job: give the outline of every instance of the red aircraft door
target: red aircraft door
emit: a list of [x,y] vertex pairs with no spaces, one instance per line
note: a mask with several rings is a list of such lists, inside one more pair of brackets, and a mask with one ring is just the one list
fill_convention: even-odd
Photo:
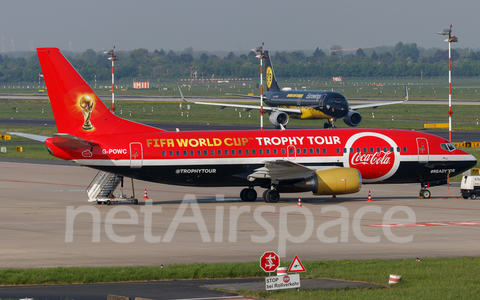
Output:
[[142,144],[138,142],[133,142],[131,143],[130,144],[130,167],[133,168],[141,168],[143,164],[143,157]]
[[417,138],[418,156],[418,161],[421,163],[427,163],[429,160],[429,153],[428,142],[426,138]]

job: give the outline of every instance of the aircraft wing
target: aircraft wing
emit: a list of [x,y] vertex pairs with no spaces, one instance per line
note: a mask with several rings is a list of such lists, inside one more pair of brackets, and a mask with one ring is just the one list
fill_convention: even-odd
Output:
[[258,178],[268,178],[274,180],[282,180],[306,178],[312,176],[315,171],[334,168],[336,167],[332,166],[317,166],[307,167],[303,165],[287,160],[276,160],[274,161],[269,161],[265,162],[265,166],[257,169],[255,169],[253,173],[248,175],[247,178],[249,181],[253,181]]
[[381,106],[396,104],[400,104],[404,103],[408,101],[408,88],[409,87],[405,86],[405,100],[401,101],[384,102],[380,103],[372,103],[368,104],[356,105],[350,106],[349,110],[354,110],[371,107],[375,108]]
[[[185,99],[181,90],[179,86],[178,88],[183,101],[195,104],[218,106],[222,108],[229,107],[244,108],[248,110],[256,109],[258,110],[262,109],[260,106],[254,105],[229,104],[227,103],[217,103],[198,101],[193,101]],[[300,109],[284,108],[271,107],[267,106],[263,106],[263,110],[266,111],[281,111],[289,113],[301,114],[302,113]]]

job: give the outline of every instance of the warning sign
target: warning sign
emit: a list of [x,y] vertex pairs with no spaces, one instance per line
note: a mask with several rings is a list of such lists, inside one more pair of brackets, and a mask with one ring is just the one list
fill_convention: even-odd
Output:
[[299,272],[305,272],[306,270],[301,262],[298,257],[299,256],[295,256],[295,257],[292,262],[288,270],[288,273]]

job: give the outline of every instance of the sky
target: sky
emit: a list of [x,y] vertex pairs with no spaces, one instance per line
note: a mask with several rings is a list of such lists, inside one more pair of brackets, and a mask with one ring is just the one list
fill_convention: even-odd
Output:
[[191,46],[194,51],[225,51],[246,52],[265,43],[264,49],[272,51],[286,51],[324,49],[333,45],[339,45],[346,49],[364,47],[393,46],[399,42],[416,43],[419,47],[448,49],[445,37],[435,34],[453,24],[452,32],[460,41],[451,47],[480,49],[480,0],[404,0],[400,1],[380,0],[297,0],[293,1],[281,0],[173,0],[169,1],[157,0],[114,0],[79,0],[39,0],[0,0],[0,32],[3,37],[0,52],[27,51],[39,47],[52,47],[80,52],[90,49],[97,51],[111,49],[114,45],[117,50],[127,51],[144,47],[150,51],[158,49],[181,51]]

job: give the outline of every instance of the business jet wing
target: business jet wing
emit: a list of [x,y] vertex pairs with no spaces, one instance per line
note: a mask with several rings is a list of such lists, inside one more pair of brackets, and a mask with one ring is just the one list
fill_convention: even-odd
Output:
[[[229,107],[244,108],[247,110],[251,110],[255,109],[258,110],[262,109],[260,106],[252,105],[230,104],[226,103],[216,103],[200,101],[193,101],[185,99],[181,90],[179,86],[179,91],[183,101],[195,104],[218,106],[222,108]],[[300,114],[302,113],[300,109],[290,108],[279,108],[275,107],[263,106],[263,110],[266,111],[282,111],[287,113]],[[253,96],[257,98],[259,97]]]
[[370,107],[375,108],[381,106],[396,104],[400,104],[404,103],[408,101],[408,88],[409,87],[405,86],[405,100],[399,101],[386,102],[378,103],[374,103],[358,105],[354,105],[350,106],[349,110],[355,110],[364,108],[368,108]]

